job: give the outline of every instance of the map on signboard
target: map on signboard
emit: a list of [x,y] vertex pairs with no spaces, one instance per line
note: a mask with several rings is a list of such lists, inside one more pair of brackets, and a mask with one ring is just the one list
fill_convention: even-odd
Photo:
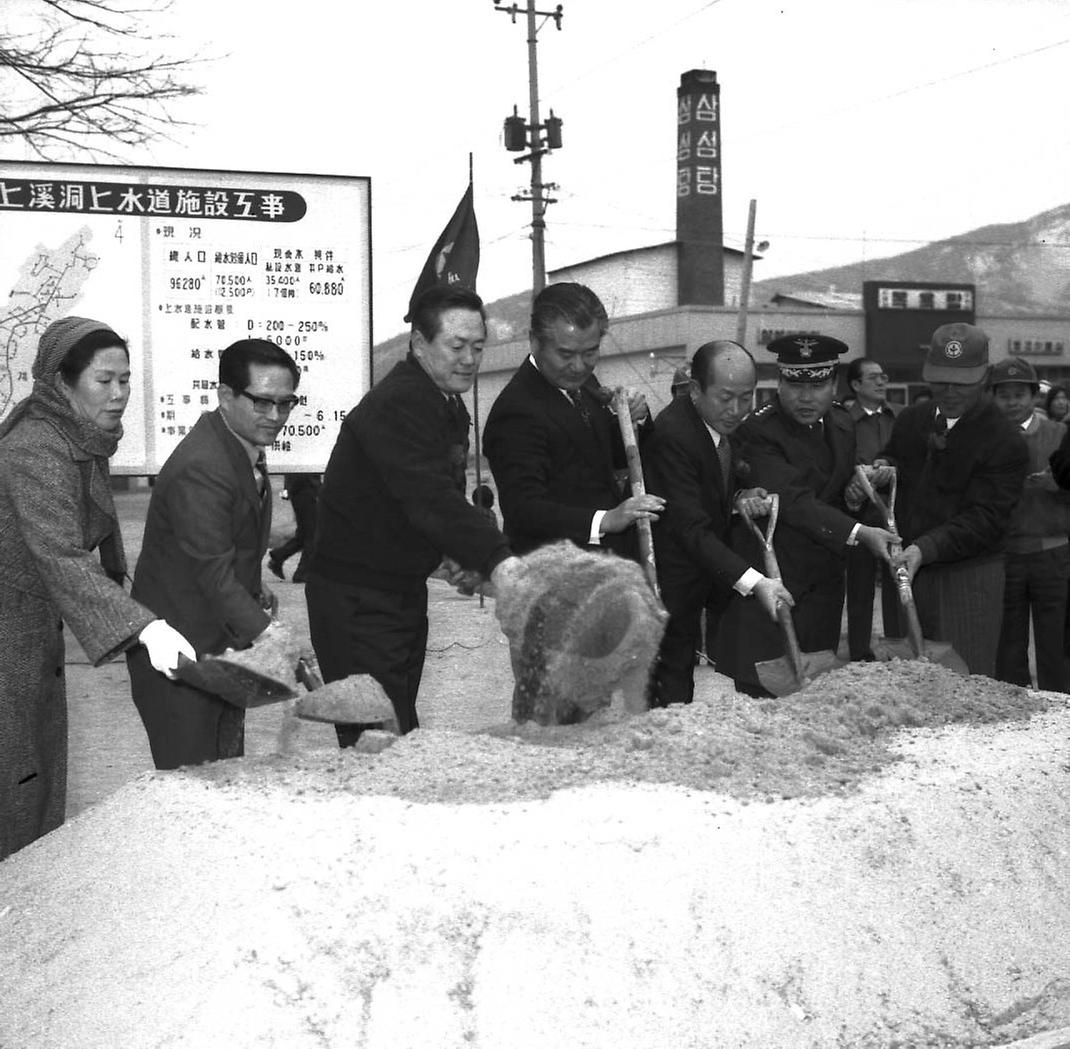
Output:
[[89,227],[83,227],[56,248],[39,244],[20,267],[17,281],[9,293],[6,306],[0,308],[0,418],[4,417],[15,402],[28,395],[32,386],[31,370],[36,353],[38,336],[54,321],[71,313],[82,293],[82,289],[100,259],[86,248],[92,236]]

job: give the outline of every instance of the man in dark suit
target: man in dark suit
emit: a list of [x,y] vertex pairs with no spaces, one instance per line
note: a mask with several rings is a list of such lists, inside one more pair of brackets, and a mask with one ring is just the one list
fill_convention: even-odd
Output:
[[[593,291],[581,284],[564,283],[547,286],[533,300],[530,337],[531,353],[495,400],[486,423],[483,445],[497,485],[505,532],[515,553],[521,554],[555,540],[568,539],[582,547],[607,549],[634,558],[638,553],[635,523],[641,519],[656,520],[664,500],[650,494],[625,497],[615,472],[627,467],[618,421],[598,393],[600,389],[594,377],[602,339],[609,326],[605,308]],[[644,396],[637,394],[628,397],[630,416],[637,425],[650,418]],[[640,427],[640,442],[647,427]]]
[[[882,623],[885,635],[891,637],[901,636],[898,621],[898,596],[887,562],[875,560],[867,548],[860,544],[849,548],[847,561],[846,594],[849,656],[851,660],[872,660],[873,607],[877,572],[882,571]],[[889,440],[895,420],[903,406],[890,404],[886,398],[887,376],[879,362],[863,357],[853,359],[847,366],[845,378],[853,399],[848,409],[855,430],[857,463],[871,465]],[[862,511],[865,522],[882,526],[886,523],[868,503]]]
[[[156,480],[149,505],[142,547],[134,577],[132,596],[184,633],[200,655],[249,646],[270,624],[274,598],[261,579],[261,564],[267,547],[271,521],[271,491],[263,449],[272,444],[298,401],[295,392],[301,374],[291,356],[271,341],[252,339],[233,343],[219,356],[218,409],[202,416],[169,457]],[[128,656],[133,698],[146,729],[156,768],[172,768],[244,754],[244,710],[181,682],[168,680],[153,671],[142,648]]]
[[[733,592],[754,597],[772,619],[779,599],[791,607],[793,599],[782,583],[764,576],[728,545],[735,481],[730,437],[751,408],[758,373],[751,355],[741,346],[731,341],[713,341],[700,346],[692,358],[687,396],[675,398],[658,416],[654,434],[643,451],[647,489],[665,498],[666,510],[654,528],[657,571],[662,600],[670,616],[655,669],[652,700],[655,707],[693,700],[695,655],[700,643],[702,610],[707,612],[707,637],[715,639],[719,617]],[[761,489],[744,494],[761,499],[766,493]]]
[[[480,367],[486,333],[484,306],[476,292],[460,287],[435,285],[414,301],[409,353],[347,414],[328,462],[318,503],[317,532],[305,589],[312,643],[326,682],[361,673],[375,676],[392,702],[400,731],[405,734],[419,726],[416,703],[428,639],[428,578],[446,556],[463,570],[499,584],[516,563],[500,530],[465,498],[470,417],[460,395],[471,388]],[[336,725],[340,747],[353,746],[369,724],[345,723]]]
[[[785,584],[794,598],[793,619],[801,651],[837,650],[840,634],[847,548],[862,542],[874,555],[886,560],[895,537],[885,529],[862,524],[848,513],[844,495],[856,463],[854,427],[846,410],[834,402],[836,359],[848,349],[840,340],[827,336],[788,335],[770,342],[768,349],[777,356],[779,379],[776,399],[746,418],[733,437],[741,482],[779,495],[780,515],[773,542]],[[769,695],[758,680],[755,663],[784,655],[779,630],[759,605],[736,594],[723,620],[717,644],[717,668],[735,679],[737,690],[754,695]],[[753,565],[761,562],[756,539],[741,528],[738,548]]]
[[887,462],[898,468],[897,522],[904,541],[901,562],[908,570],[922,630],[926,638],[949,642],[966,663],[971,674],[994,676],[1002,619],[1005,578],[1005,543],[1013,512],[1022,495],[1029,464],[1029,451],[1019,429],[1007,419],[984,392],[988,373],[988,338],[982,329],[966,323],[941,325],[933,334],[922,375],[933,391],[933,401],[909,406],[897,418],[890,439],[877,463]]
[[316,505],[322,481],[320,473],[287,473],[284,477],[285,491],[282,496],[289,499],[297,528],[290,538],[268,552],[268,568],[278,579],[285,579],[284,563],[297,552],[301,554],[292,578],[294,583],[303,583],[306,577],[315,531]]

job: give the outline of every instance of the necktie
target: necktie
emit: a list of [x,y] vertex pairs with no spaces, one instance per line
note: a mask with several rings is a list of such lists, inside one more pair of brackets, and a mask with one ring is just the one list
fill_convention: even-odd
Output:
[[258,493],[262,499],[269,489],[269,484],[265,452],[261,449],[255,464],[255,469],[257,473],[257,485]]
[[948,424],[947,419],[942,413],[937,412],[934,423],[934,428],[930,440],[930,447],[935,450],[944,450],[946,446],[948,430]]
[[581,390],[567,390],[566,393],[570,400],[578,411],[585,425],[591,429],[592,422],[586,406],[583,401]]
[[722,478],[722,482],[725,492],[728,491],[732,452],[728,436],[722,434],[716,449],[720,465]]

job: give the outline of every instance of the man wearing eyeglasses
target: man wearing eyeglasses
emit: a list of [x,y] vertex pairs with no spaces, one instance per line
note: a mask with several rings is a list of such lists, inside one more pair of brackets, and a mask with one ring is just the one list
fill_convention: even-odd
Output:
[[[288,353],[270,341],[249,338],[232,344],[219,355],[217,410],[203,415],[166,460],[153,489],[132,591],[137,599],[182,632],[200,655],[246,647],[269,626],[276,600],[260,576],[271,524],[271,494],[264,449],[273,444],[296,404],[300,370]],[[136,647],[128,657],[134,701],[145,726],[156,767],[163,769],[243,755],[244,748],[244,711],[215,696],[152,672],[144,651]]]
[[[898,624],[898,597],[887,562],[874,557],[865,546],[858,544],[847,551],[846,595],[849,656],[852,661],[868,661],[874,659],[872,647],[873,611],[877,571],[882,571],[882,624],[885,635],[891,637],[901,636]],[[846,383],[853,399],[848,409],[855,430],[857,462],[870,465],[890,439],[895,420],[903,406],[889,403],[886,398],[888,377],[880,363],[870,358],[863,357],[850,360],[846,372]],[[861,516],[866,523],[883,527],[886,523],[868,503]]]

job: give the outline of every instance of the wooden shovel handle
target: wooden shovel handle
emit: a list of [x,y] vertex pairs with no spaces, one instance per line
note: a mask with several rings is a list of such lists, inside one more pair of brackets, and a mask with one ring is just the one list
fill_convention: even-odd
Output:
[[[760,542],[766,573],[771,578],[781,582],[781,574],[773,543],[779,512],[779,497],[775,492],[769,496],[771,502],[768,527],[764,532],[749,513],[742,506],[739,513]],[[806,680],[803,668],[802,652],[798,641],[790,608],[782,601],[778,601],[776,607],[776,616],[781,632],[787,657],[800,687]]]
[[[617,416],[627,461],[632,494],[641,496],[646,494],[645,483],[642,466],[625,390],[618,386],[613,396],[614,408]],[[660,599],[650,519],[642,518],[636,522],[638,533],[642,569],[653,592]]]
[[[903,564],[892,569],[900,603],[904,611],[907,625],[907,638],[916,659],[925,655],[923,634],[914,599],[908,570]],[[888,530],[898,537],[899,535],[894,515],[894,504],[897,480],[897,476],[893,469],[891,503],[887,505],[877,494],[865,473],[863,467],[860,465],[855,467],[855,475],[868,498],[882,515],[886,522]],[[897,542],[893,548],[893,556],[898,555],[902,550],[901,542]]]

